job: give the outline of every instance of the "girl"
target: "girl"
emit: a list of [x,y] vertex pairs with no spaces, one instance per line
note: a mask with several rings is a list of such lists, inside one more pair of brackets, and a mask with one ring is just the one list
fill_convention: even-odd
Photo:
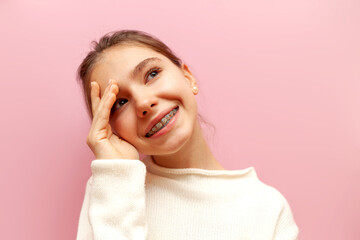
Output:
[[[158,240],[211,239],[226,240],[237,239],[280,239],[293,240],[298,238],[298,230],[288,203],[281,193],[260,181],[253,167],[241,170],[225,170],[212,154],[206,142],[198,120],[198,111],[195,96],[199,90],[196,80],[187,66],[161,41],[143,32],[126,30],[107,34],[94,44],[94,49],[88,54],[79,67],[78,72],[92,123],[86,142],[96,157],[91,164],[92,175],[87,183],[84,201],[80,215],[77,240],[104,239]],[[147,156],[140,161],[139,153]]]

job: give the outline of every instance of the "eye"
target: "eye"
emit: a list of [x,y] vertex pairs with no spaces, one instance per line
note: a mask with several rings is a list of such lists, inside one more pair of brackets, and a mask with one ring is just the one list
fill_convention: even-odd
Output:
[[122,107],[127,101],[128,103],[128,100],[126,99],[120,99],[116,100],[116,101],[112,107],[111,112],[112,113],[117,110],[117,109]]
[[154,78],[158,76],[157,75],[161,72],[160,68],[153,68],[149,70],[146,75],[146,82],[148,82]]

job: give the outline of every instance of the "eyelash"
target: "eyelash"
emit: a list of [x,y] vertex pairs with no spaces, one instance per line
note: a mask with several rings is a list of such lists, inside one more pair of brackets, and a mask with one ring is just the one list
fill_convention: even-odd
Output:
[[150,81],[151,80],[147,81],[147,80],[151,73],[155,72],[157,73],[156,76],[152,77],[155,78],[156,78],[161,71],[162,70],[158,67],[153,67],[155,68],[151,68],[146,74],[145,77],[145,81],[146,83]]
[[[149,80],[146,79],[148,79],[151,73],[156,72],[157,74],[152,78],[156,78],[159,74],[161,71],[162,70],[158,67],[154,67],[152,68],[148,71],[147,72],[145,75],[145,80],[146,84],[148,82],[152,80],[147,81]],[[117,99],[111,109],[111,114],[116,110],[115,107],[118,103],[119,102],[125,100],[126,100],[126,102],[122,104],[124,105],[125,103],[126,105],[127,99],[123,99],[119,98],[120,99]]]

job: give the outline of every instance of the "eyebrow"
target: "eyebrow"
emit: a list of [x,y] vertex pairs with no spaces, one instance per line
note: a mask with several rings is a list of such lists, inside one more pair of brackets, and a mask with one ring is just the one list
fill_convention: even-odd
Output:
[[135,76],[136,76],[142,71],[145,66],[151,62],[156,62],[163,61],[159,58],[155,57],[150,57],[152,58],[148,58],[144,60],[138,64],[137,64],[132,73],[132,77],[135,78]]

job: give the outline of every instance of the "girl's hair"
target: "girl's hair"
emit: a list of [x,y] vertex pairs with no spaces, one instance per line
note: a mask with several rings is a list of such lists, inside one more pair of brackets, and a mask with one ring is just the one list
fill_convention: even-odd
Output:
[[[144,46],[149,48],[167,57],[171,61],[178,67],[181,68],[182,64],[181,59],[176,56],[169,47],[157,38],[147,33],[141,31],[135,30],[123,30],[119,31],[116,31],[105,34],[104,36],[100,38],[99,42],[92,41],[92,49],[87,55],[82,62],[78,68],[77,73],[77,79],[81,84],[87,108],[87,111],[92,120],[93,116],[91,102],[91,93],[90,80],[89,78],[94,67],[99,61],[103,56],[105,50],[111,47],[116,46],[123,44],[130,44]],[[214,131],[215,130],[214,126],[203,118],[199,113],[198,118],[200,122],[212,127]]]

